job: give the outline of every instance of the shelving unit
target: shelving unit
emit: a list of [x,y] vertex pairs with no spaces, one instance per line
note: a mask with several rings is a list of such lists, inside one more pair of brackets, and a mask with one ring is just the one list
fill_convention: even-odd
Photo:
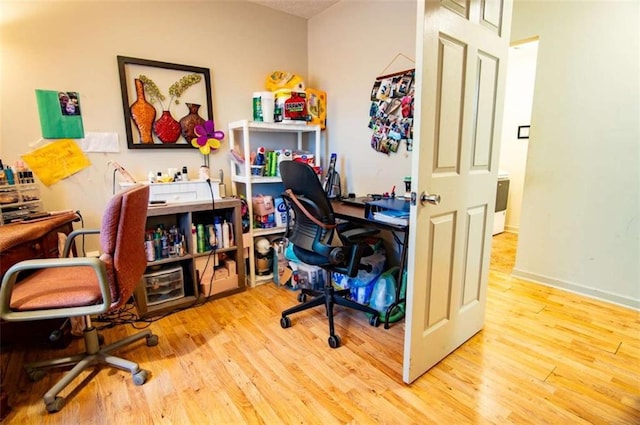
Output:
[[12,222],[20,219],[34,212],[42,212],[42,203],[38,184],[33,183],[22,184],[0,185],[0,225]]
[[[174,225],[185,238],[186,246],[184,255],[177,255],[148,262],[144,277],[136,289],[135,296],[138,312],[143,317],[161,314],[175,309],[188,307],[203,298],[218,298],[244,291],[246,287],[246,280],[243,253],[243,245],[241,215],[241,203],[238,198],[216,199],[214,205],[210,202],[191,202],[153,207],[149,207],[147,215],[147,230],[155,229],[162,224],[166,230]],[[213,255],[223,254],[235,262],[235,273],[225,278],[213,280],[209,287],[213,272],[214,259],[210,255],[210,251],[198,253],[191,236],[191,224],[213,224],[215,215],[221,217],[233,226],[234,244],[226,248],[215,249]]]
[[244,195],[248,205],[250,222],[250,229],[248,235],[245,239],[245,248],[248,248],[249,268],[249,283],[251,287],[273,280],[273,275],[260,276],[256,275],[254,240],[257,237],[282,234],[285,228],[279,227],[263,229],[254,227],[254,217],[252,201],[254,194],[262,193],[255,189],[262,189],[275,197],[279,196],[283,189],[281,185],[282,181],[280,177],[251,176],[250,153],[260,146],[265,146],[267,150],[280,149],[289,149],[308,152],[314,154],[314,162],[316,166],[320,165],[320,154],[321,128],[317,125],[282,123],[269,123],[242,120],[229,123],[229,150],[233,149],[247,159],[241,167],[232,160],[230,164],[232,188],[233,195]]

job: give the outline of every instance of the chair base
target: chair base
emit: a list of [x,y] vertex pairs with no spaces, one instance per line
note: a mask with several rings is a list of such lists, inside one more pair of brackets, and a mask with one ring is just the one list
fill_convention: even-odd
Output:
[[36,381],[45,376],[45,370],[53,368],[73,366],[71,370],[46,393],[43,398],[47,411],[51,413],[61,410],[65,403],[65,399],[57,395],[85,370],[93,365],[107,365],[131,372],[134,385],[141,385],[145,383],[149,375],[148,371],[140,368],[138,364],[123,358],[112,356],[110,352],[139,340],[145,338],[148,346],[156,346],[159,338],[148,329],[110,344],[100,347],[100,338],[95,327],[91,327],[84,330],[84,340],[86,352],[82,354],[37,362],[25,365],[26,372],[32,381]]
[[[324,286],[323,291],[319,291],[307,289],[303,289],[298,298],[301,303],[282,312],[281,323],[281,328],[287,328],[291,326],[291,321],[289,315],[321,305],[325,306],[329,327],[329,334],[328,343],[331,348],[338,348],[341,343],[339,336],[335,334],[333,308],[335,304],[339,305],[366,313],[370,314],[369,321],[371,326],[379,326],[380,322],[378,311],[370,307],[345,298],[350,290],[336,290],[330,282]],[[305,301],[307,295],[315,297],[308,301]]]

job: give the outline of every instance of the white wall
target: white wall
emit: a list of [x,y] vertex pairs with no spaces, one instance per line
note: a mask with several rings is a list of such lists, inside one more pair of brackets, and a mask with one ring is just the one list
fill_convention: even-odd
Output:
[[640,2],[525,2],[517,1],[514,6],[512,40],[540,36],[529,148],[518,250],[514,274],[523,277],[640,308],[639,228],[638,224],[640,183],[639,166],[639,29]]
[[[71,208],[80,210],[88,227],[99,226],[102,210],[112,192],[112,168],[106,164],[109,159],[119,162],[138,179],[145,181],[149,170],[160,170],[187,165],[195,178],[203,157],[196,149],[158,150],[127,150],[116,55],[210,68],[212,82],[212,98],[216,128],[226,131],[228,122],[252,117],[252,92],[264,89],[265,78],[274,70],[282,69],[307,76],[307,21],[251,3],[234,1],[196,2],[52,2],[48,1],[4,2],[0,4],[1,76],[0,117],[0,155],[5,165],[11,165],[30,149],[29,145],[41,137],[38,114],[34,92],[36,88],[79,92],[85,132],[118,132],[121,151],[117,154],[87,153],[92,165],[73,176],[42,190],[45,209],[52,210]],[[227,136],[220,151],[211,155],[211,170],[224,169],[228,177]]]
[[518,127],[530,124],[532,107],[538,42],[534,41],[509,48],[508,71],[505,93],[505,106],[500,154],[499,169],[509,174],[510,181],[508,202],[506,214],[505,230],[516,233],[519,231],[525,172],[529,139],[518,139]]
[[404,193],[403,177],[411,174],[411,154],[406,151],[404,142],[396,154],[385,155],[375,151],[370,147],[371,131],[368,127],[371,89],[377,76],[413,68],[416,64],[401,56],[389,66],[393,59],[400,53],[415,60],[415,29],[416,3],[412,0],[383,0],[371,1],[343,0],[309,21],[309,73],[312,86],[321,88],[328,93],[328,123],[327,136],[329,152],[338,153],[339,171],[343,180],[342,192],[352,192],[358,195],[389,192],[395,184],[397,193]]

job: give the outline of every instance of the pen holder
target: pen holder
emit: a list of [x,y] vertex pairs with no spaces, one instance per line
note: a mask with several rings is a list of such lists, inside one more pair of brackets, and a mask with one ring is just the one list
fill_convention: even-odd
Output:
[[405,189],[405,197],[410,197],[411,195],[411,177],[405,177],[403,181],[404,181]]

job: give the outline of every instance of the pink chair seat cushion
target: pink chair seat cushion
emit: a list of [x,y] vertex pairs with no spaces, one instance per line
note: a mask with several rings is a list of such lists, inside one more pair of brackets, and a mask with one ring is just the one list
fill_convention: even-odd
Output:
[[95,271],[88,266],[40,269],[16,284],[10,304],[12,310],[32,310],[88,306],[98,304],[102,301],[102,298],[97,277]]

